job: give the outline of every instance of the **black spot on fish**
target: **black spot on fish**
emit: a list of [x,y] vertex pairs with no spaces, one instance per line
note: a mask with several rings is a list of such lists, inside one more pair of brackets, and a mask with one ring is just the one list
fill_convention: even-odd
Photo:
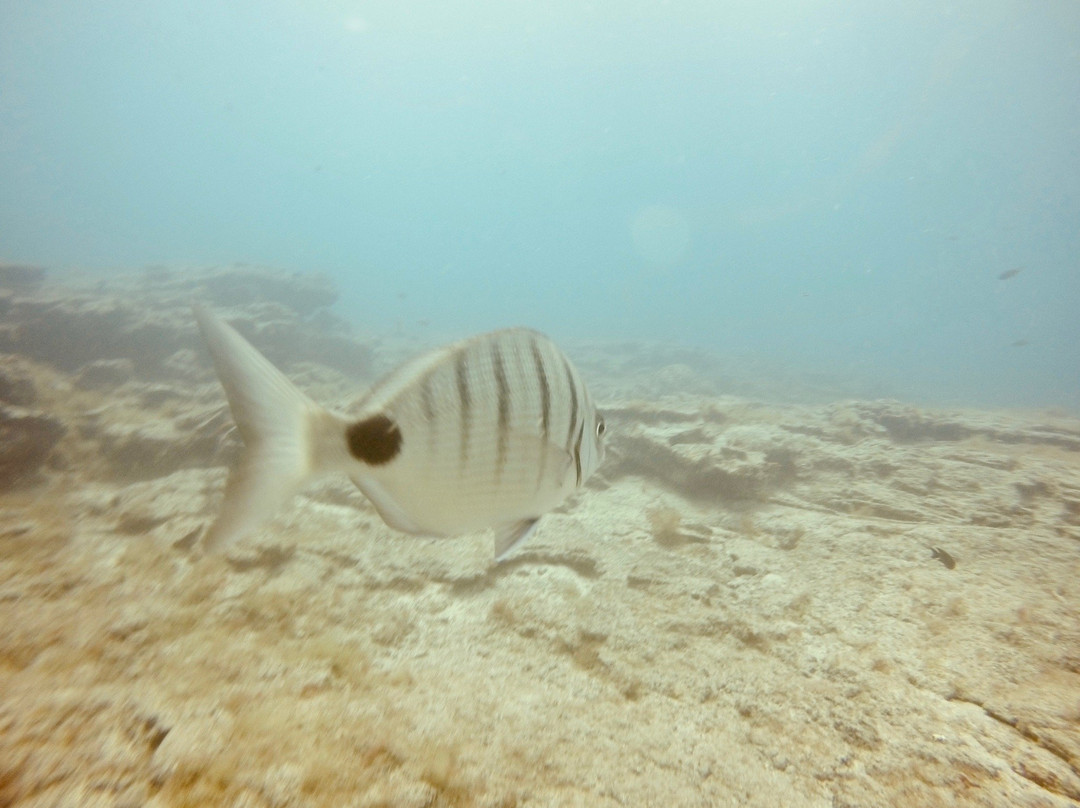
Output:
[[956,565],[955,559],[947,552],[940,548],[931,548],[932,552],[932,558],[939,560],[947,569],[954,569]]
[[387,415],[379,414],[349,426],[346,432],[347,445],[352,456],[358,460],[376,466],[385,464],[394,459],[400,452],[403,440],[399,427]]

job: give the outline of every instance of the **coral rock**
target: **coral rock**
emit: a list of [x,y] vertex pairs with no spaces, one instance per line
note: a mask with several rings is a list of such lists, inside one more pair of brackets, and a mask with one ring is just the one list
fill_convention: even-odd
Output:
[[118,386],[130,380],[134,374],[134,363],[128,359],[111,359],[109,360],[98,360],[84,365],[75,378],[75,385],[81,389],[94,390],[101,390]]
[[54,448],[66,431],[64,426],[56,417],[16,407],[0,406],[0,487],[8,487],[19,483],[32,481],[37,472],[46,461]]
[[21,290],[35,288],[41,285],[46,276],[46,269],[37,265],[0,263],[0,288]]
[[0,356],[0,402],[11,404],[23,407],[30,406],[37,402],[37,394],[34,382],[31,374],[18,357],[10,356]]

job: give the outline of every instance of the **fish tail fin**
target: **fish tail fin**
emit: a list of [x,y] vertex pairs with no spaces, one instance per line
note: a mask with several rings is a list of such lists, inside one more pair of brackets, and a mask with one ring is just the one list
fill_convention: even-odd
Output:
[[307,480],[325,469],[319,467],[320,435],[336,418],[305,395],[237,332],[202,306],[195,305],[194,311],[201,332],[210,352],[215,370],[224,390],[235,422],[244,444],[238,463],[231,469],[220,514],[204,536],[203,545],[207,551],[222,550],[255,529],[296,493]]

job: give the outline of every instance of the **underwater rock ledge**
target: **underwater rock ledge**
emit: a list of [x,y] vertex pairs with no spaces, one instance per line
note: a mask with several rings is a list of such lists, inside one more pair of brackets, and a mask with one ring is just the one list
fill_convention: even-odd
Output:
[[28,273],[0,292],[0,640],[0,805],[31,808],[44,805],[459,806],[793,805],[1075,806],[1080,791],[1080,419],[1055,414],[923,408],[892,400],[839,399],[807,405],[733,394],[759,387],[692,353],[629,344],[580,346],[583,373],[599,392],[610,439],[607,461],[573,500],[545,517],[535,539],[505,564],[492,565],[490,534],[431,541],[391,531],[348,480],[328,478],[306,489],[250,540],[223,557],[200,555],[195,544],[217,508],[238,441],[223,396],[195,333],[189,302],[208,299],[317,400],[342,409],[385,367],[402,359],[400,342],[354,337],[325,310],[333,290],[325,281],[251,266],[188,270],[155,269],[104,279]]

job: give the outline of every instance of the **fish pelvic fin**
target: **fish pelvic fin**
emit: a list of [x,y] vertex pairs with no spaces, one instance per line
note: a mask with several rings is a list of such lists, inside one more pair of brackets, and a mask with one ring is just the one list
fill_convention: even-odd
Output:
[[326,447],[345,430],[343,423],[304,394],[235,330],[203,307],[195,305],[194,312],[244,445],[239,460],[230,472],[220,513],[205,535],[203,545],[206,552],[220,551],[250,533],[267,520],[313,476],[329,469],[333,464]]

